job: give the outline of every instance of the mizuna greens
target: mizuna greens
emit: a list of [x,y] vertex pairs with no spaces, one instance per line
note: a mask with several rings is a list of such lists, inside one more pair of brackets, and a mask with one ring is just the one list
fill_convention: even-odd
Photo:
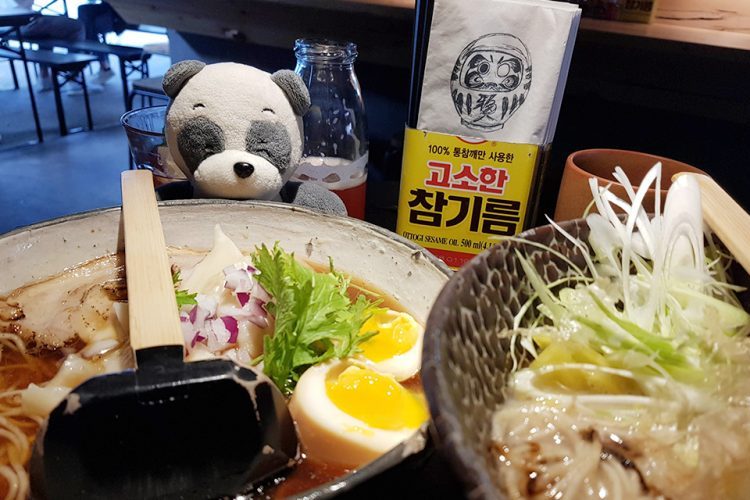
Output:
[[[727,281],[728,260],[708,233],[704,238],[698,183],[688,176],[681,177],[671,186],[663,211],[657,199],[653,218],[641,206],[648,187],[660,189],[661,173],[657,163],[636,190],[618,166],[614,177],[625,187],[629,200],[620,199],[592,179],[591,187],[597,212],[585,217],[591,232],[587,241],[579,241],[555,224],[557,230],[583,252],[586,270],[568,262],[574,274],[556,283],[545,283],[529,259],[519,252],[517,256],[533,293],[520,310],[512,337],[533,359],[527,367],[516,366],[508,389],[511,401],[496,415],[493,427],[500,451],[500,467],[513,497],[628,498],[644,497],[701,498],[738,497],[737,487],[750,488],[750,391],[747,380],[750,375],[750,318],[734,294],[740,289]],[[538,452],[528,454],[533,441]]]
[[179,271],[173,271],[172,276],[172,281],[175,288],[175,295],[178,309],[184,306],[189,305],[193,305],[197,304],[197,293],[189,293],[187,290],[181,289],[177,286],[181,283],[181,276]]
[[359,335],[362,325],[374,314],[380,311],[376,304],[361,295],[353,302],[348,295],[349,280],[343,275],[335,271],[331,262],[328,273],[317,272],[299,263],[292,254],[285,252],[277,244],[271,249],[263,245],[254,253],[253,264],[261,272],[254,277],[274,299],[265,306],[275,318],[275,330],[273,335],[264,337],[263,362],[263,370],[286,395],[291,394],[301,374],[309,367],[333,358],[344,358],[359,352],[358,345],[370,338],[373,334]]

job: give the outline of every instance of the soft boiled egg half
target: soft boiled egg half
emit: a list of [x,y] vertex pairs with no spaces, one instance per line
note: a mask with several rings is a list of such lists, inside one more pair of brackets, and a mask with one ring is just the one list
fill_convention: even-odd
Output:
[[421,365],[421,355],[424,332],[423,327],[408,313],[387,309],[374,315],[365,322],[359,331],[361,335],[376,332],[377,334],[359,345],[361,350],[360,359],[377,371],[393,375],[396,380],[401,381],[408,379],[417,374]]
[[350,468],[357,468],[377,458],[414,434],[430,417],[423,397],[408,390],[391,375],[380,373],[366,366],[348,361],[334,361],[311,367],[300,377],[289,406],[306,454],[312,458]]

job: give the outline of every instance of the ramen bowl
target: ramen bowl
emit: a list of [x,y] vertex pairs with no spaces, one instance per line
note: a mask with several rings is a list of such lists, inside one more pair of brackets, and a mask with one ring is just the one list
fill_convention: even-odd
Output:
[[[427,321],[421,375],[435,430],[447,459],[463,482],[469,498],[502,499],[504,486],[494,469],[498,458],[492,454],[491,426],[493,414],[504,402],[504,389],[512,365],[508,339],[499,337],[498,332],[511,329],[514,317],[529,297],[525,275],[515,254],[517,250],[529,256],[543,278],[552,281],[564,276],[568,270],[562,259],[550,257],[550,252],[531,245],[509,240],[493,247],[475,257],[454,274],[438,296]],[[519,237],[555,249],[582,267],[582,254],[549,225],[523,232]],[[589,231],[583,220],[564,222],[561,226],[575,236],[585,239]]]
[[[580,277],[580,270],[587,269],[583,251],[548,224],[522,233],[516,239],[504,241],[478,255],[453,275],[434,303],[426,325],[421,375],[437,439],[453,469],[463,482],[467,497],[474,499],[505,499],[508,489],[501,468],[512,467],[509,448],[493,438],[493,421],[497,422],[498,411],[505,409],[508,381],[516,366],[525,367],[531,356],[513,339],[514,319],[520,313],[524,316],[520,326],[528,326],[540,320],[537,307],[527,305],[534,291],[518,257],[522,255],[544,283],[570,286],[567,277]],[[547,420],[533,418],[534,410],[525,406],[516,408],[517,421],[505,422],[503,438],[515,439],[515,458],[526,452],[514,465],[523,471],[512,477],[525,477],[529,482],[512,484],[523,498],[541,496],[550,491],[570,492],[552,489],[554,482],[534,483],[543,474],[534,469],[534,464],[546,464],[550,456],[559,456],[562,463],[567,463],[570,447],[558,450],[548,440],[546,453],[529,437],[537,433],[558,439],[558,430],[569,424],[552,425],[557,414]],[[590,229],[584,218],[559,223],[562,229],[577,239],[587,241]],[[735,284],[746,287],[748,276],[738,265],[732,264],[729,274]],[[546,391],[536,398],[526,396],[530,406],[549,396],[571,413],[563,392],[550,391],[554,394],[563,394],[558,401]],[[748,296],[746,291],[737,295],[740,303],[748,310]],[[556,468],[554,477],[563,483],[568,476]],[[586,467],[571,456],[571,469]],[[598,432],[589,422],[579,424],[592,433]],[[588,477],[577,476],[581,484],[588,484]],[[628,448],[629,435],[623,442],[622,449]],[[632,454],[640,453],[637,446],[629,449]],[[621,462],[624,470],[634,462]],[[720,433],[712,426],[706,426],[711,432]],[[549,290],[555,295],[559,285]],[[642,478],[639,487],[646,488]]]
[[[277,241],[286,251],[325,265],[331,258],[337,268],[388,294],[423,324],[437,294],[448,279],[450,272],[446,266],[423,249],[389,231],[355,219],[325,215],[285,204],[265,202],[214,200],[183,200],[160,204],[160,214],[167,244],[171,247],[186,247],[198,250],[209,250],[213,244],[214,225],[219,224],[225,233],[242,249],[249,250],[262,243],[270,245]],[[75,215],[23,228],[0,236],[0,261],[4,265],[0,276],[0,294],[100,256],[116,252],[121,248],[120,231],[120,208],[111,208]],[[385,455],[354,472],[299,495],[308,498],[324,498],[366,487],[378,476],[399,467],[418,466],[425,455],[426,432],[420,431]]]

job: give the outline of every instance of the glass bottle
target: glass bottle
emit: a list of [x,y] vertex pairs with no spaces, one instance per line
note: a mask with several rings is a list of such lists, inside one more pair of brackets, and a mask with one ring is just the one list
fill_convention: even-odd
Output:
[[336,193],[344,202],[350,216],[364,219],[368,153],[367,125],[364,104],[359,83],[354,70],[354,62],[357,56],[356,44],[322,39],[298,39],[295,44],[295,54],[297,61],[295,72],[306,82],[311,98],[311,107],[303,118],[304,130],[304,141],[303,158],[295,174],[295,180],[317,183]]

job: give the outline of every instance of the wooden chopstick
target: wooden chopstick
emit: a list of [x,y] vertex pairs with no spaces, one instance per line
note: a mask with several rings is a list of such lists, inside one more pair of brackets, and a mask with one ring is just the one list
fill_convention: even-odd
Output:
[[698,182],[701,194],[701,206],[705,222],[721,240],[734,257],[750,275],[750,215],[717,183],[710,177],[706,175],[689,173],[677,173],[672,178],[673,182],[681,175],[692,175]]

